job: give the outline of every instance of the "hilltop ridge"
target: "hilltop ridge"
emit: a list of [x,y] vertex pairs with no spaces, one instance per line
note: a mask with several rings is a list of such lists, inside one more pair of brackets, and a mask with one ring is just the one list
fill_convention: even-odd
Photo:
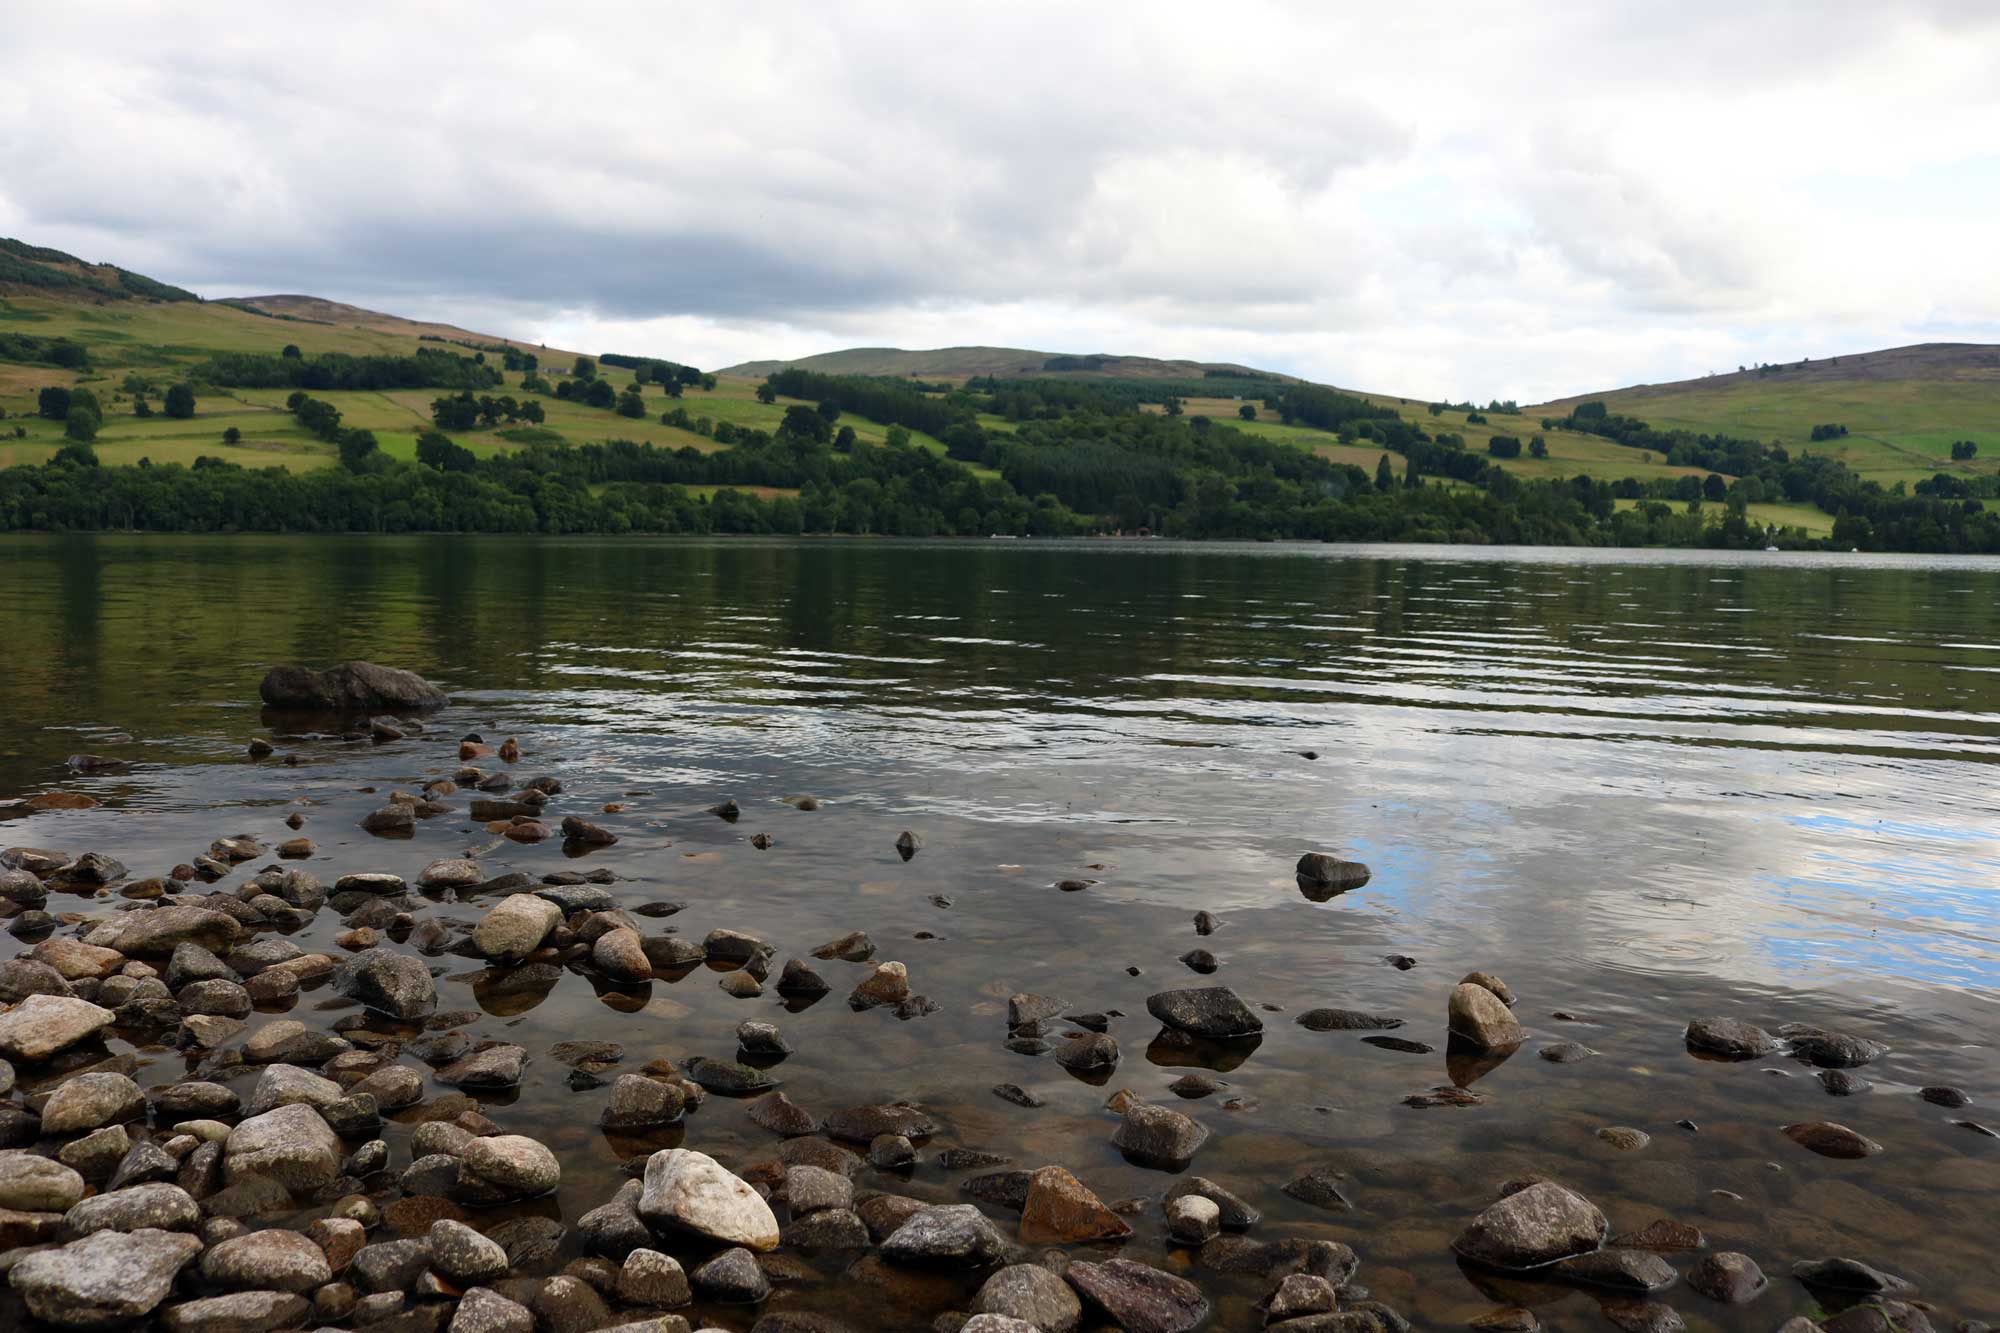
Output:
[[937,377],[990,376],[1002,378],[1038,376],[1176,379],[1202,378],[1210,372],[1246,378],[1267,378],[1280,383],[1297,382],[1295,377],[1233,363],[1160,358],[1108,353],[1062,353],[1016,348],[974,345],[917,350],[888,347],[856,347],[795,358],[746,361],[720,370],[719,374],[757,378],[785,369],[803,369],[822,373],[901,377]]

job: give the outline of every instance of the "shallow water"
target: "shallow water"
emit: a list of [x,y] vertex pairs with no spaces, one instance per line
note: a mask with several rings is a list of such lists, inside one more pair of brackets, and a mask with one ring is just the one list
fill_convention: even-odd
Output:
[[[610,1197],[626,1155],[680,1137],[613,1141],[592,1128],[604,1091],[570,1092],[548,1046],[578,1035],[623,1041],[629,1069],[655,1056],[730,1056],[742,1018],[776,1020],[799,1051],[773,1071],[812,1110],[904,1097],[946,1123],[912,1174],[860,1173],[859,1186],[954,1200],[962,1178],[931,1159],[955,1144],[1068,1166],[1105,1199],[1157,1198],[1171,1179],[1122,1160],[1103,1101],[1120,1086],[1175,1105],[1215,1131],[1192,1165],[1266,1210],[1253,1236],[1343,1239],[1362,1256],[1360,1280],[1423,1327],[1458,1325],[1506,1300],[1535,1303],[1549,1328],[1609,1327],[1593,1295],[1463,1273],[1447,1243],[1510,1175],[1550,1174],[1592,1196],[1621,1231],[1672,1216],[1759,1260],[1774,1283],[1754,1305],[1731,1311],[1679,1287],[1664,1295],[1693,1328],[1766,1329],[1812,1306],[1788,1264],[1837,1252],[1903,1273],[1950,1316],[2000,1314],[1988,1238],[2000,1198],[2000,1145],[1951,1121],[2000,1118],[1995,759],[2000,753],[2000,561],[1900,558],[1150,544],[92,538],[0,542],[0,797],[82,791],[102,807],[44,814],[0,805],[0,843],[102,850],[151,875],[238,831],[272,844],[301,808],[317,874],[397,872],[473,848],[493,873],[610,866],[621,902],[685,902],[668,924],[696,939],[718,925],[762,934],[786,957],[861,928],[941,1010],[908,1022],[841,1002],[862,965],[823,963],[836,994],[801,1012],[725,995],[708,969],[620,994],[573,972],[534,1006],[488,1014],[470,1033],[521,1043],[538,1057],[500,1121],[564,1155],[562,1191],[530,1210],[571,1220]],[[549,811],[598,817],[623,840],[582,860],[492,837],[459,812],[387,841],[357,828],[380,792],[454,770],[457,735],[519,736],[523,773],[557,772],[568,786]],[[356,657],[414,667],[455,694],[425,735],[385,745],[285,740],[299,767],[246,760],[265,665]],[[1686,1020],[1707,1013],[1835,1027],[1889,1043],[1866,1095],[1831,1098],[1799,1063],[1697,1061],[1680,1044]],[[1217,1096],[1181,1103],[1143,1001],[1155,989],[1225,983],[1268,1011],[1263,1042],[1233,1056]],[[1410,1110],[1401,1098],[1480,1071],[1447,1065],[1442,1015],[1453,982],[1476,967],[1508,979],[1531,1041],[1474,1082],[1480,1106]],[[1007,994],[1054,992],[1078,1011],[1115,1009],[1124,1063],[1101,1088],[1003,1048]],[[969,1291],[952,1281],[873,1285],[859,1279],[783,1288],[765,1307],[842,1310],[871,1328],[922,1327]],[[1197,1270],[1149,1201],[1123,1253],[1189,1273],[1218,1302],[1217,1327],[1252,1327],[1261,1283]],[[1437,1053],[1411,1055],[1295,1026],[1295,1012],[1335,1005],[1393,1014]],[[685,1143],[740,1166],[777,1142],[715,1096],[684,1124]],[[1319,903],[1301,896],[1291,865],[1308,848],[1368,862],[1368,885]],[[1815,1157],[1778,1127],[1831,1118],[1886,1145],[1862,1162]],[[1345,1170],[1352,1211],[1327,1213],[1278,1192],[1304,1164]],[[480,1007],[471,961],[437,957],[443,1006]],[[157,1084],[189,1067],[178,1053],[113,1044]],[[1948,1113],[1915,1097],[1924,1084],[1961,1085],[1979,1104]],[[1535,1059],[1536,1047],[1571,1038],[1603,1053],[1575,1066]],[[61,761],[78,750],[130,760],[120,773],[76,776]],[[1615,1151],[1594,1133],[1619,1124],[1653,1135],[1644,1150]],[[1207,981],[1176,961],[1198,945],[1222,961]],[[1048,1098],[1028,1111],[989,1093],[1004,1081]],[[295,942],[337,953],[326,911]],[[331,1022],[340,1003],[321,990],[298,1006]],[[908,827],[927,844],[906,864],[891,844]],[[744,808],[733,826],[702,812],[725,796]],[[714,1323],[747,1328],[755,1311],[720,1309]],[[808,814],[778,799],[804,791],[826,803]],[[434,909],[469,924],[482,903]],[[1197,939],[1195,910],[1222,923]]]

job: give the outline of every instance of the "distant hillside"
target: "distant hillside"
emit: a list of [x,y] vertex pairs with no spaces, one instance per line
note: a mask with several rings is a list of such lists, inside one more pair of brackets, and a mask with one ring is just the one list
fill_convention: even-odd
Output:
[[332,326],[358,328],[395,336],[436,339],[458,343],[505,344],[559,361],[577,356],[576,352],[548,348],[544,345],[468,330],[457,325],[409,319],[308,295],[280,294],[224,298],[219,303],[282,319]]
[[719,374],[759,378],[783,369],[799,368],[823,373],[922,378],[984,376],[1006,377],[1047,375],[1169,379],[1201,378],[1210,370],[1290,382],[1293,378],[1236,364],[1104,354],[1067,354],[1014,348],[967,346],[924,350],[889,348],[853,348],[788,360],[755,360],[723,369]]
[[0,294],[45,295],[103,301],[145,299],[172,302],[199,302],[196,294],[114,265],[90,263],[60,250],[37,246],[11,238],[0,238]]
[[[1988,344],[1929,343],[1871,352],[1801,360],[1675,382],[1643,385],[1577,395],[1522,409],[1525,418],[1563,417],[1579,402],[1602,400],[1612,412],[1641,418],[1656,427],[1740,436],[1838,457],[1861,474],[1888,484],[1913,481],[1940,471],[1971,474],[1991,471],[2000,452],[2000,346]],[[1952,460],[1951,445],[1963,439],[1979,444],[1976,462]],[[1814,441],[1814,428],[1824,426],[1845,427],[1836,438]]]

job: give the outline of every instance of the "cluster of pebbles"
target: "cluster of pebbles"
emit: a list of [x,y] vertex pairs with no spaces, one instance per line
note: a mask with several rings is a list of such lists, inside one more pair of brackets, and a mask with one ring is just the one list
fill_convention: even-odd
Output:
[[[755,1061],[792,1052],[776,1023],[744,1021],[737,1059],[654,1060],[628,1072],[618,1043],[577,1039],[551,1050],[576,1086],[609,1086],[600,1126],[624,1134],[679,1127],[696,1142],[706,1097],[745,1097],[770,1149],[733,1167],[689,1146],[635,1155],[617,1192],[565,1226],[521,1207],[558,1189],[563,1162],[508,1110],[531,1056],[523,1046],[467,1036],[478,1014],[441,1009],[433,958],[480,959],[486,993],[547,990],[574,973],[615,988],[721,963],[729,993],[819,996],[835,991],[815,962],[867,963],[846,1003],[917,1019],[938,1007],[859,932],[787,960],[757,935],[720,928],[692,941],[621,905],[608,871],[489,878],[471,857],[434,860],[416,879],[354,872],[328,885],[293,861],[313,851],[305,837],[272,846],[228,836],[160,879],[136,878],[111,857],[13,846],[0,853],[0,907],[21,950],[0,965],[0,1325],[90,1330],[152,1324],[176,1333],[238,1333],[323,1326],[421,1333],[672,1333],[693,1328],[683,1308],[762,1333],[821,1333],[872,1326],[787,1307],[786,1293],[822,1281],[826,1256],[845,1256],[837,1279],[892,1303],[896,1274],[951,1273],[973,1296],[934,1326],[969,1333],[1106,1328],[1172,1333],[1213,1324],[1216,1310],[1190,1272],[1258,1282],[1257,1321],[1293,1333],[1390,1333],[1410,1325],[1362,1286],[1357,1252],[1332,1240],[1260,1235],[1259,1183],[1190,1175],[1210,1131],[1192,1116],[1118,1088],[1105,1103],[1111,1142],[1129,1163],[1165,1173],[1155,1196],[1106,1202],[1072,1171],[952,1147],[965,1201],[948,1203],[858,1187],[866,1171],[903,1168],[946,1127],[926,1108],[896,1102],[817,1111],[790,1100]],[[1751,1302],[1771,1285],[1751,1255],[1708,1251],[1698,1231],[1668,1222],[1615,1239],[1597,1206],[1554,1179],[1509,1180],[1453,1243],[1467,1265],[1597,1291],[1613,1324],[1640,1331],[1683,1326],[1659,1294],[1677,1283],[1712,1302]],[[512,777],[520,747],[468,737],[453,776],[390,797],[362,822],[373,833],[404,836],[469,792],[471,818],[511,840],[561,837],[579,850],[615,846],[617,835],[577,815],[548,820],[561,780]],[[1823,1322],[1794,1319],[1784,1332],[1932,1328],[1912,1283],[1855,1258],[1800,1258],[1791,1276],[1813,1292]],[[1108,1084],[1121,1059],[1109,1014],[1077,1013],[1060,997],[1016,993],[1007,1003],[1006,1049],[1047,1056],[1081,1079]],[[1740,1061],[1786,1053],[1852,1085],[1879,1045],[1817,1028],[1779,1032],[1717,1018],[1688,1026],[1690,1052]],[[1264,1021],[1228,986],[1160,990],[1146,1001],[1162,1042],[1196,1048],[1257,1040]],[[1508,1053],[1528,1039],[1505,982],[1475,971],[1452,991],[1445,1023],[1455,1050]],[[1864,1157],[1880,1147],[1843,1125],[1819,1121],[1784,1128],[1800,1146],[1834,1157]],[[1431,1050],[1388,1033],[1403,1020],[1346,1009],[1312,1009],[1298,1023]],[[1306,896],[1367,879],[1364,867],[1312,852],[1296,868]],[[1281,1188],[1291,1200],[1344,1210],[1339,1171],[1309,1167]],[[1117,1256],[1147,1212],[1171,1241],[1168,1268]],[[106,1043],[185,1058],[187,1078],[142,1089],[139,1059]],[[328,911],[339,918],[338,955],[303,951],[287,937]],[[1460,1082],[1410,1097],[1416,1107],[1474,1106],[1479,1095]],[[1531,1310],[1504,1306],[1475,1322],[1484,1330],[1534,1330]],[[365,733],[386,741],[422,734],[415,719],[377,717]],[[448,925],[435,904],[489,903],[471,927]],[[1023,1108],[1042,1104],[1030,1090],[1000,1083],[992,1094]],[[1596,1054],[1561,1041],[1538,1053],[1561,1064]],[[1197,1099],[1218,1085],[1191,1071],[1173,1091]],[[348,1002],[326,1011],[293,1008],[312,991]],[[50,912],[51,892],[77,895],[82,911]],[[1930,1087],[1925,1099],[1955,1109],[1965,1094]],[[392,1150],[384,1118],[415,1129]]]

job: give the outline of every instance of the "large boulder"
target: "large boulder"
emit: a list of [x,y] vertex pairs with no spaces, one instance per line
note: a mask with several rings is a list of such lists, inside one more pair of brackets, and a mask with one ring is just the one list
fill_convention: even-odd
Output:
[[203,1249],[200,1240],[189,1234],[148,1229],[131,1232],[101,1231],[65,1246],[30,1253],[13,1265],[8,1279],[35,1317],[57,1327],[80,1329],[107,1328],[142,1320],[166,1298],[180,1269]]
[[1608,1231],[1605,1217],[1589,1200],[1555,1183],[1543,1181],[1510,1194],[1485,1209],[1452,1243],[1457,1253],[1474,1262],[1501,1269],[1520,1270],[1536,1268],[1600,1248]]
[[669,1149],[654,1153],[647,1163],[637,1212],[650,1226],[692,1233],[725,1244],[742,1246],[759,1251],[773,1250],[779,1243],[780,1231],[772,1211],[755,1189],[705,1154],[687,1149]]
[[435,985],[427,966],[421,958],[376,947],[355,956],[342,965],[335,977],[334,988],[338,994],[396,1018],[408,1021],[426,1018],[436,1011],[437,1003]]
[[270,1228],[227,1239],[214,1246],[202,1257],[201,1272],[211,1283],[226,1290],[272,1290],[304,1294],[332,1280],[332,1270],[324,1249],[303,1234],[279,1228]]
[[83,1197],[85,1182],[78,1172],[55,1160],[22,1150],[0,1151],[0,1210],[20,1212],[65,1212]]
[[274,666],[260,684],[260,696],[265,704],[275,709],[355,711],[429,709],[443,706],[448,700],[446,693],[410,671],[355,660],[323,671],[299,666]]
[[240,924],[226,912],[188,904],[128,913],[121,917],[114,947],[125,956],[150,958],[169,957],[181,944],[194,944],[217,952],[236,943],[245,932]]
[[534,951],[553,928],[562,921],[563,915],[559,905],[532,894],[515,894],[504,899],[493,907],[475,927],[472,936],[472,945],[481,956],[498,961],[516,961]]
[[1502,998],[1486,986],[1466,980],[1455,987],[1449,999],[1448,1011],[1449,1029],[1453,1037],[1464,1041],[1481,1050],[1500,1050],[1516,1046],[1525,1039],[1526,1033]]
[[246,1119],[230,1130],[225,1141],[223,1166],[225,1177],[232,1185],[249,1178],[268,1178],[296,1193],[306,1193],[325,1187],[337,1177],[343,1152],[341,1142],[316,1109],[299,1102]]
[[74,1076],[57,1087],[43,1106],[41,1129],[44,1134],[79,1134],[133,1119],[144,1111],[146,1103],[143,1093],[132,1079],[117,1072],[95,1071]]
[[1005,1240],[974,1204],[927,1206],[911,1216],[881,1243],[880,1254],[885,1261],[906,1265],[954,1267],[984,1267],[1002,1259],[1008,1248]]
[[488,1204],[512,1202],[539,1197],[554,1191],[560,1180],[560,1166],[553,1152],[534,1139],[519,1135],[497,1135],[474,1138],[459,1151],[459,1175],[452,1194],[465,1202]]
[[74,997],[33,993],[0,1017],[0,1057],[32,1063],[42,1061],[100,1032],[114,1022],[114,1012]]

